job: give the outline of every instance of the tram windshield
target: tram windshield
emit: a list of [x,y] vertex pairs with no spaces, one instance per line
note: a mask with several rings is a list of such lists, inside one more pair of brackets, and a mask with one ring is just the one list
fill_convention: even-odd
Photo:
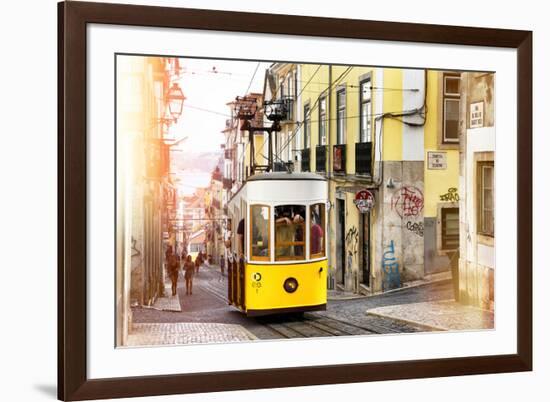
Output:
[[305,259],[305,219],[306,207],[303,205],[284,205],[275,207],[275,261],[288,260],[298,260]]
[[325,256],[325,204],[321,203],[317,204],[311,205],[310,210],[310,252],[311,258],[317,258]]
[[251,259],[256,260],[269,260],[269,226],[270,210],[269,206],[261,205],[251,205],[250,209],[251,211],[251,254]]

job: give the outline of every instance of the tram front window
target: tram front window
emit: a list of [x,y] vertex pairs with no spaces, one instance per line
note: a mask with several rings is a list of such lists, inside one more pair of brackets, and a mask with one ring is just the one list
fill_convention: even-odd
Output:
[[268,206],[258,205],[253,205],[250,207],[251,221],[251,258],[254,260],[269,260],[269,222],[270,212]]
[[300,260],[305,258],[305,216],[306,208],[302,205],[286,205],[275,207],[275,261],[288,260]]

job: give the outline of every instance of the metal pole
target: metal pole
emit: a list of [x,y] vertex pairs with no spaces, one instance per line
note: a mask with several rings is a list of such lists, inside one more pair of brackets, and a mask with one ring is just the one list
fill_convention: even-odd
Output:
[[255,158],[254,137],[254,130],[250,129],[249,128],[249,132],[250,152],[250,174],[251,176],[255,174]]
[[268,142],[269,140],[268,149],[268,171],[272,171],[273,169],[273,153],[272,134],[272,130],[268,130]]
[[[329,80],[328,111],[327,137],[327,143],[328,165],[329,165],[326,169],[329,180],[327,181],[328,187],[328,199],[333,206],[329,212],[329,215],[326,224],[329,225],[330,232],[332,232],[333,225],[330,225],[331,217],[332,215],[334,218],[334,222],[336,222],[336,203],[332,204],[331,195],[330,170],[331,163],[330,157],[331,153],[330,144],[330,138],[331,114],[331,107],[330,109],[331,101],[330,103],[332,88],[332,65],[329,65]],[[331,244],[332,233],[327,238],[328,262],[329,268],[333,262]],[[344,222],[341,224],[345,224]]]

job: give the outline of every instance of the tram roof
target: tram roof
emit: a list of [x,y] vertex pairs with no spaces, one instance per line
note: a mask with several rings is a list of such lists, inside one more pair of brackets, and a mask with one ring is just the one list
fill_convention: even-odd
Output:
[[260,202],[273,203],[274,197],[272,183],[277,182],[277,200],[284,203],[297,201],[325,199],[327,197],[326,178],[318,174],[307,172],[269,172],[267,173],[262,173],[249,177],[242,187],[231,197],[228,203],[231,204],[242,197],[246,199]]
[[320,175],[314,173],[308,172],[295,172],[291,173],[285,172],[269,172],[263,173],[256,174],[248,178],[247,181],[252,181],[275,180],[307,180],[326,181],[326,178]]

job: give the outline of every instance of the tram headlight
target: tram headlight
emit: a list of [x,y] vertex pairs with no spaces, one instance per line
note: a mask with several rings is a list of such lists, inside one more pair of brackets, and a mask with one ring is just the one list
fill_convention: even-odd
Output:
[[290,293],[294,293],[297,289],[298,287],[298,282],[295,278],[291,277],[285,280],[283,286],[286,292]]

